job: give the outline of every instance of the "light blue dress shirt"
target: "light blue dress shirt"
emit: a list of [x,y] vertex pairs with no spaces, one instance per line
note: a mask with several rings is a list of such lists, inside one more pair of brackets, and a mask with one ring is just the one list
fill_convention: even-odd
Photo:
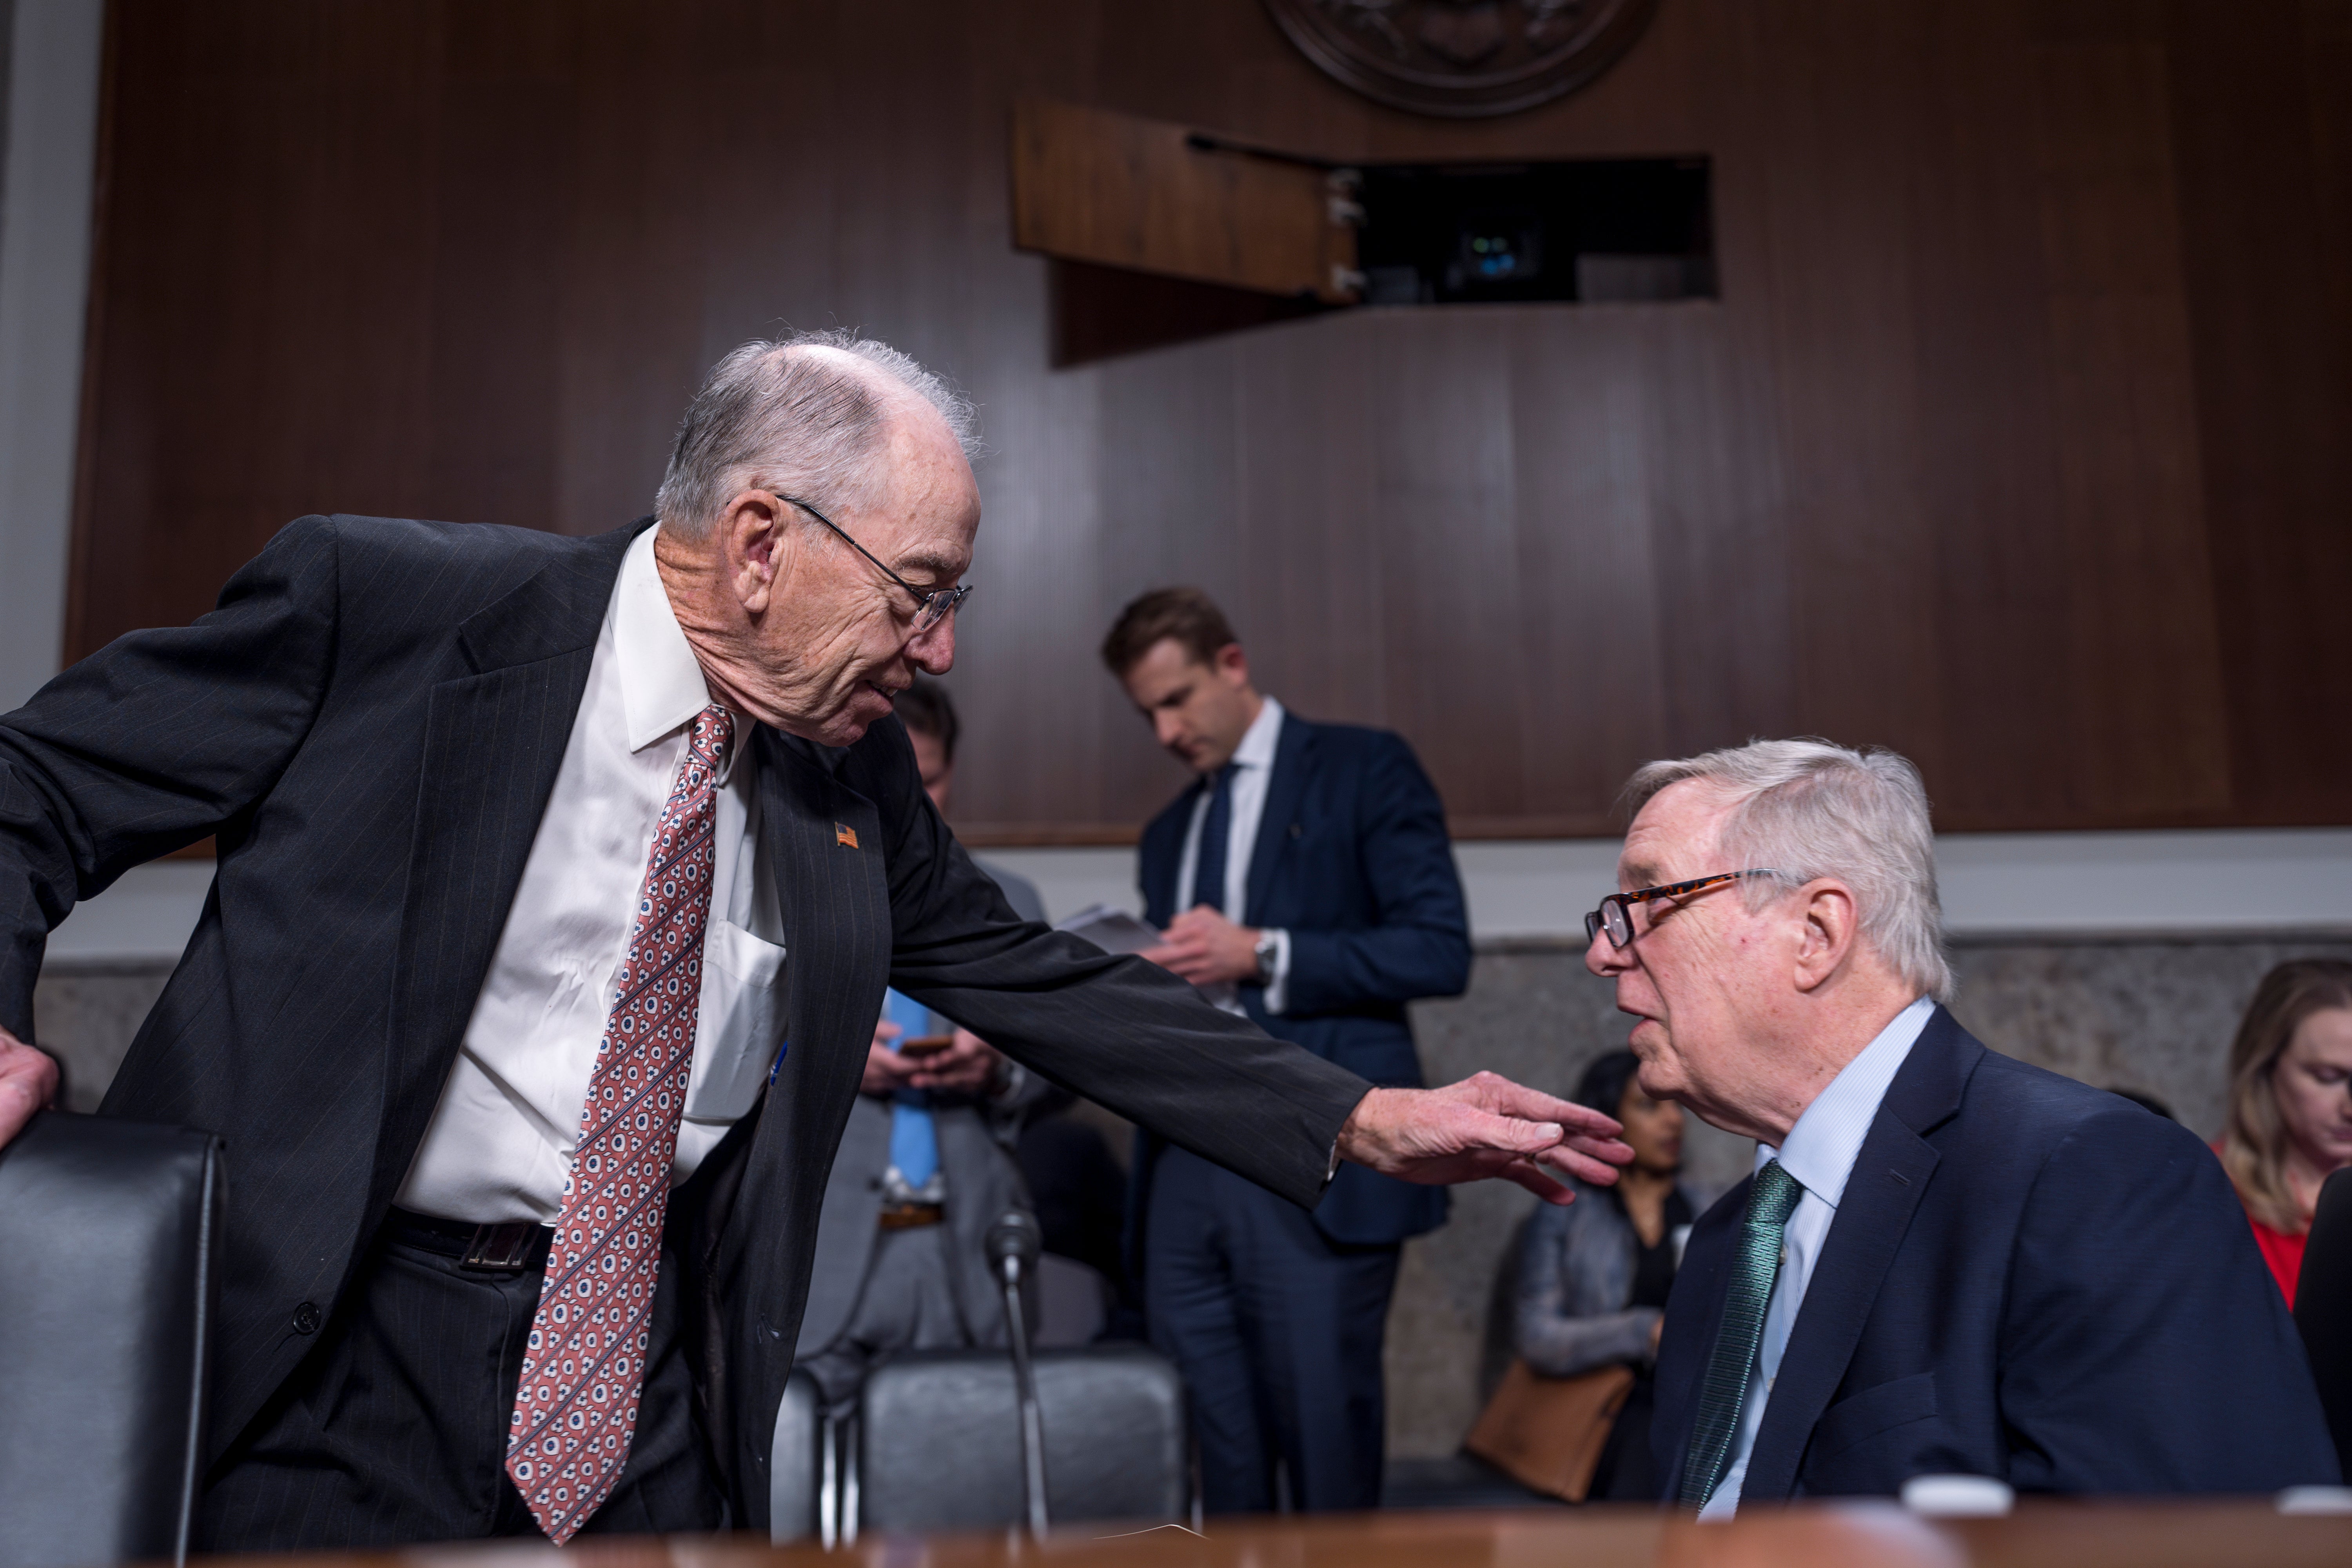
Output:
[[1804,1191],[1785,1228],[1782,1254],[1726,1473],[1699,1516],[1702,1521],[1728,1520],[1736,1511],[1748,1464],[1774,1381],[1853,1168],[1888,1088],[1935,1010],[1934,1000],[1923,997],[1911,1004],[1831,1081],[1803,1111],[1780,1150],[1759,1143],[1755,1169],[1776,1158]]

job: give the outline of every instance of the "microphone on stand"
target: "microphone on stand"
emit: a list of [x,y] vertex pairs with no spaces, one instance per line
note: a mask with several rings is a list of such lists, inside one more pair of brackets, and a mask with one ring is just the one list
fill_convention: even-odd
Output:
[[986,1253],[999,1278],[1004,1297],[1022,1435],[1023,1472],[1028,1526],[1033,1538],[1042,1539],[1048,1528],[1041,1411],[1037,1397],[1026,1321],[1023,1310],[1021,1292],[1024,1278],[1033,1273],[1042,1250],[1042,1234],[1036,1219],[1024,1209],[1008,1209],[989,1229],[983,1241]]

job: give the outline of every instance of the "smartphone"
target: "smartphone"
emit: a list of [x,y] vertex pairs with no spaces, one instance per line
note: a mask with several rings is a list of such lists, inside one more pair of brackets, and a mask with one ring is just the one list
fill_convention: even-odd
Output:
[[950,1033],[903,1038],[898,1042],[898,1051],[903,1056],[919,1058],[939,1054],[948,1049],[953,1043],[953,1037]]

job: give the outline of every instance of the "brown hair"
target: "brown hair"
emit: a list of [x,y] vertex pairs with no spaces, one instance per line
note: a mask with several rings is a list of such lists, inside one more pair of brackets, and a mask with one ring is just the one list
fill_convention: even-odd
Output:
[[1173,638],[1203,666],[1213,666],[1217,653],[1238,641],[1223,614],[1202,590],[1190,586],[1171,586],[1153,590],[1131,601],[1121,612],[1100,647],[1102,659],[1114,676],[1122,679],[1159,642]]
[[2301,959],[2277,965],[2263,978],[2239,1027],[2230,1052],[2231,1100],[2222,1142],[2221,1159],[2245,1206],[2256,1219],[2287,1235],[2302,1234],[2308,1224],[2286,1180],[2284,1167],[2286,1138],[2273,1082],[2276,1065],[2304,1019],[2328,1008],[2352,1008],[2352,962],[2335,959]]

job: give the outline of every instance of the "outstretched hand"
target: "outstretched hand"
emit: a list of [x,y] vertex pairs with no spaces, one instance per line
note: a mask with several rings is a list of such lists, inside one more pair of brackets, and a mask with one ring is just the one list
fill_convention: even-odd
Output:
[[22,1043],[5,1028],[0,1028],[0,1145],[5,1145],[16,1136],[37,1111],[52,1104],[58,1091],[60,1078],[56,1063],[43,1052]]
[[1573,1196],[1546,1168],[1599,1185],[1612,1184],[1633,1152],[1616,1137],[1621,1124],[1601,1112],[1530,1089],[1489,1071],[1438,1089],[1372,1089],[1358,1105],[1339,1134],[1339,1156],[1383,1173],[1424,1184],[1446,1184],[1497,1177],[1513,1181],[1557,1205],[1571,1203]]

